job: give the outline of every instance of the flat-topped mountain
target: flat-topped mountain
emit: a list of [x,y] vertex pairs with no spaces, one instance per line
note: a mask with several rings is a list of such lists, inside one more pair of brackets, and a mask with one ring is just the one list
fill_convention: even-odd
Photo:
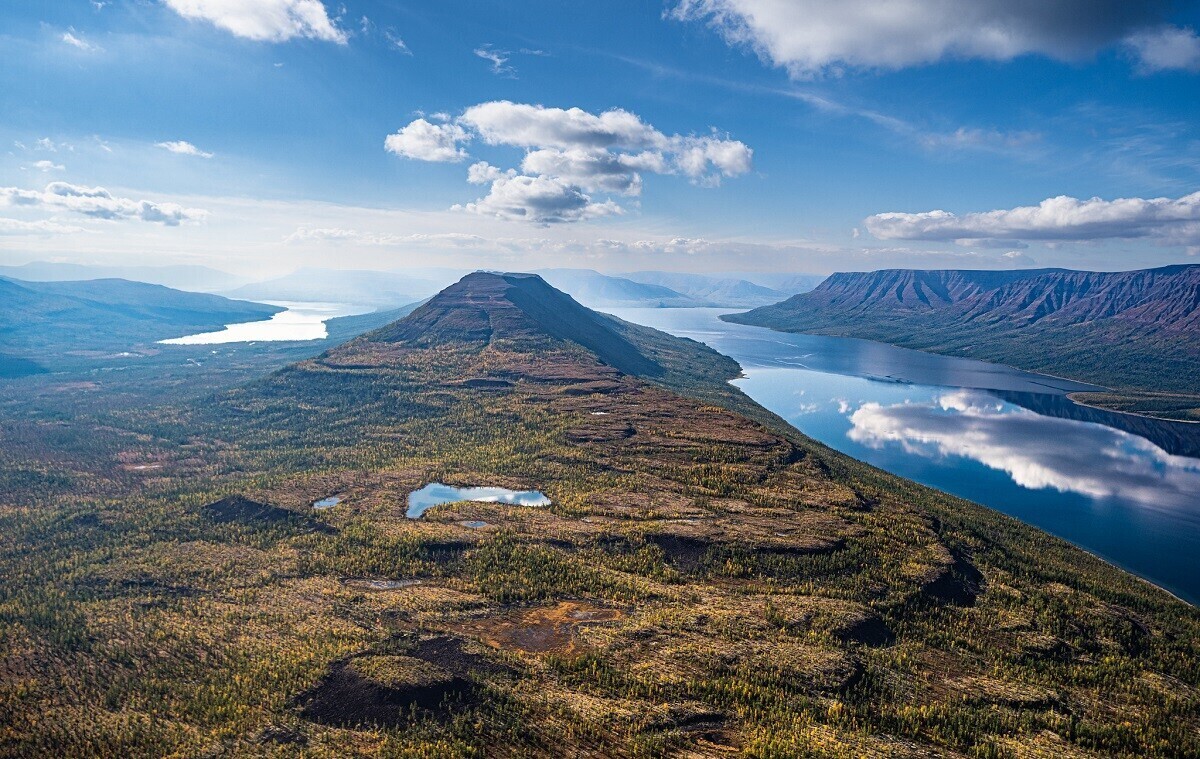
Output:
[[551,340],[571,342],[589,350],[606,363],[628,374],[658,376],[663,370],[622,333],[617,320],[586,308],[564,293],[552,287],[537,275],[476,272],[445,289],[410,315],[367,336],[370,341],[401,342],[420,347],[451,343],[476,343],[503,344],[515,349],[531,349]]
[[1161,331],[1200,330],[1200,265],[1123,272],[1092,272],[1051,269],[1011,271],[915,270],[884,270],[866,273],[834,273],[814,291],[751,313],[765,318],[768,314],[801,313],[808,309],[846,314],[895,312],[906,313],[938,312],[963,321],[1034,323],[1046,319],[1062,324],[1076,324],[1103,319],[1115,319]]
[[[330,364],[384,365],[398,350],[452,349],[477,354],[485,351],[490,360],[486,374],[511,376],[540,371],[557,362],[597,363],[608,370],[655,381],[674,388],[691,387],[708,380],[724,382],[740,373],[737,363],[696,341],[676,337],[588,309],[535,274],[482,272],[470,273],[403,318],[364,335],[316,359]],[[529,358],[518,368],[501,369],[499,365],[517,355]],[[731,398],[741,398],[740,394],[722,391]]]
[[[815,290],[747,313],[721,317],[727,320],[788,331],[866,338],[924,350],[978,358],[1069,377],[1139,394],[1145,411],[1162,410],[1162,403],[1174,404],[1177,412],[1200,405],[1200,364],[1200,265],[1179,265],[1146,270],[1119,272],[1091,272],[1051,269],[1013,271],[940,271],[890,270],[832,275]],[[1176,393],[1175,401],[1153,400],[1147,393]]]

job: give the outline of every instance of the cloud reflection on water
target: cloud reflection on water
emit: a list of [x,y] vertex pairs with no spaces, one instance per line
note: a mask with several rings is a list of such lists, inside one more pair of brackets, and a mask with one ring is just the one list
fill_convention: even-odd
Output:
[[865,402],[848,416],[853,428],[847,433],[852,441],[878,450],[889,444],[899,444],[905,452],[930,458],[961,456],[1008,474],[1019,485],[1032,489],[1048,489],[1077,493],[1097,499],[1116,498],[1141,504],[1175,507],[1193,504],[1200,489],[1200,460],[1170,455],[1145,439],[1101,425],[1042,416],[975,391],[961,390],[941,394],[930,402],[883,405],[876,402]]

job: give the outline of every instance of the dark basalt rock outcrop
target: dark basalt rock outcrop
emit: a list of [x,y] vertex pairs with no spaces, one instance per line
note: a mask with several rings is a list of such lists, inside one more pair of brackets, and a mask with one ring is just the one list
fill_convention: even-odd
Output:
[[235,494],[206,505],[201,509],[208,518],[219,524],[232,523],[261,527],[290,524],[305,529],[327,534],[335,533],[336,529],[311,517],[286,509],[255,501],[240,495]]
[[981,572],[969,560],[963,550],[951,549],[953,560],[950,564],[939,569],[933,578],[922,585],[921,594],[935,602],[967,607],[973,606],[978,596],[983,590],[984,578]]
[[448,636],[434,636],[416,640],[403,638],[382,646],[376,651],[341,660],[332,664],[328,673],[320,682],[294,699],[302,716],[317,723],[345,727],[397,726],[407,723],[415,712],[445,716],[451,708],[475,702],[478,697],[477,675],[507,672],[507,668],[464,650],[462,640]]

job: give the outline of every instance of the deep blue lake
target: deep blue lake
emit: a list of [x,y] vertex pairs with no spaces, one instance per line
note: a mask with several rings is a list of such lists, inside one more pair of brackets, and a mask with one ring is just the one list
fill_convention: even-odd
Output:
[[705,343],[740,362],[746,376],[735,383],[752,398],[816,440],[874,466],[1001,511],[1070,541],[1197,604],[1200,594],[1200,425],[1166,422],[1086,408],[1071,402],[1065,394],[1090,386],[973,360],[938,356],[856,339],[790,334],[718,320],[728,309],[609,309],[621,318]]

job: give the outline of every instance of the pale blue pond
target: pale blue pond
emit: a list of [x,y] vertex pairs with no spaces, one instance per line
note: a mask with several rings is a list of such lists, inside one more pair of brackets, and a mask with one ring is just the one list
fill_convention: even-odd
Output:
[[332,508],[343,500],[337,496],[332,496],[314,502],[312,505],[314,509],[321,510]]
[[786,333],[719,321],[720,309],[612,309],[623,319],[701,341],[740,362],[745,374],[734,384],[807,435],[857,459],[902,476],[988,506],[1071,541],[1194,602],[1200,599],[1200,576],[1195,557],[1200,556],[1200,424],[1168,422],[1088,408],[1074,403],[1065,395],[1089,385],[973,360],[923,353],[862,340]]
[[537,491],[517,491],[496,487],[475,487],[461,488],[438,483],[432,483],[409,494],[406,516],[413,519],[420,518],[428,509],[438,505],[464,501],[483,502],[535,507],[548,505],[552,502],[548,497]]

